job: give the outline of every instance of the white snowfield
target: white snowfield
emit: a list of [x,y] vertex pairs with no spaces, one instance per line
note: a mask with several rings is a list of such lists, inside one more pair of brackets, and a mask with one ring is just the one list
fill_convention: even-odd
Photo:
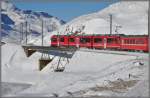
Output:
[[[148,96],[148,90],[149,92],[148,85],[148,53],[136,53],[119,51],[97,50],[81,49],[74,54],[67,65],[64,60],[65,68],[65,72],[53,72],[52,66],[56,66],[58,61],[58,57],[54,58],[54,60],[45,67],[42,71],[38,71],[38,60],[41,56],[41,54],[37,52],[32,55],[32,56],[28,58],[26,57],[22,47],[18,45],[12,44],[4,44],[2,47],[2,82],[3,89],[2,87],[3,96],[57,96],[61,97],[68,96],[138,96],[143,97]],[[137,80],[138,82],[133,85],[126,88],[118,89],[120,92],[115,91],[106,89],[95,91],[90,88],[95,88],[98,86],[106,86],[111,87],[111,82],[118,81],[117,78],[125,82],[128,81],[133,81]],[[129,79],[129,74],[131,75]]]

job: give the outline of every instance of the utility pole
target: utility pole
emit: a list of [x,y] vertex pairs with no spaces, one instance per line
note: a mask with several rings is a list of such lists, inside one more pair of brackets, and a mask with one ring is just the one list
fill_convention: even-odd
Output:
[[22,40],[24,40],[24,30],[23,25],[25,24],[21,23],[22,29]]
[[112,35],[112,14],[108,15],[110,16],[110,35]]
[[[41,25],[42,29],[41,34],[41,46],[43,46],[43,19],[41,17]],[[44,53],[42,53],[41,58],[42,59],[43,59]]]
[[42,32],[41,33],[42,43],[41,43],[43,47],[43,31],[44,33],[43,28],[43,19],[41,19],[42,25]]
[[23,38],[23,23],[20,23],[20,44],[22,42]]
[[31,25],[29,23],[28,26],[28,35],[30,35],[30,38],[29,39],[33,38],[32,37]]
[[25,22],[26,32],[26,37],[25,42],[27,46],[27,21]]
[[30,24],[28,24],[28,33],[30,34],[31,33],[30,30]]

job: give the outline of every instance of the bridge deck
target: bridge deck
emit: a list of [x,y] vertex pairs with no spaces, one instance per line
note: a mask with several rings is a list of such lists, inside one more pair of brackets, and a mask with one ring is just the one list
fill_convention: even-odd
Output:
[[53,55],[58,56],[71,58],[77,49],[78,48],[72,47],[57,47],[43,46],[31,46],[25,45],[27,46],[21,46],[25,49],[30,50],[35,50],[42,53]]
[[75,47],[58,47],[44,46],[30,46],[26,45],[28,46],[22,46],[23,48],[36,50],[39,51],[60,51],[69,52],[73,52],[77,50],[77,48]]

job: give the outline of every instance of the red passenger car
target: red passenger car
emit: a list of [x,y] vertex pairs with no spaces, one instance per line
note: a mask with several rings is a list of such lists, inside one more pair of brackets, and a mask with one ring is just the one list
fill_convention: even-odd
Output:
[[143,51],[148,52],[148,36],[122,36],[121,39],[121,49],[126,50],[132,50]]

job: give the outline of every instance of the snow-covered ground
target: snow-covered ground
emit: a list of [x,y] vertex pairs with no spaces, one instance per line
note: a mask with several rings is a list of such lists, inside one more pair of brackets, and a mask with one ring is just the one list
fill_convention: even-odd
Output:
[[[77,51],[65,66],[65,71],[60,73],[54,72],[50,67],[55,65],[58,61],[58,57],[55,57],[53,61],[46,67],[40,72],[38,69],[38,60],[41,56],[41,54],[37,52],[32,55],[31,57],[27,58],[22,47],[18,45],[12,44],[4,44],[2,47],[2,82],[3,89],[2,87],[3,96],[148,96],[148,90],[149,92],[148,85],[148,53],[140,53],[120,51],[97,50],[81,49]],[[113,83],[118,82],[121,84],[118,88],[114,88],[114,90],[108,88],[113,87]],[[141,92],[145,89],[145,93]],[[125,83],[127,86],[123,87]],[[96,88],[103,88],[99,89]]]

